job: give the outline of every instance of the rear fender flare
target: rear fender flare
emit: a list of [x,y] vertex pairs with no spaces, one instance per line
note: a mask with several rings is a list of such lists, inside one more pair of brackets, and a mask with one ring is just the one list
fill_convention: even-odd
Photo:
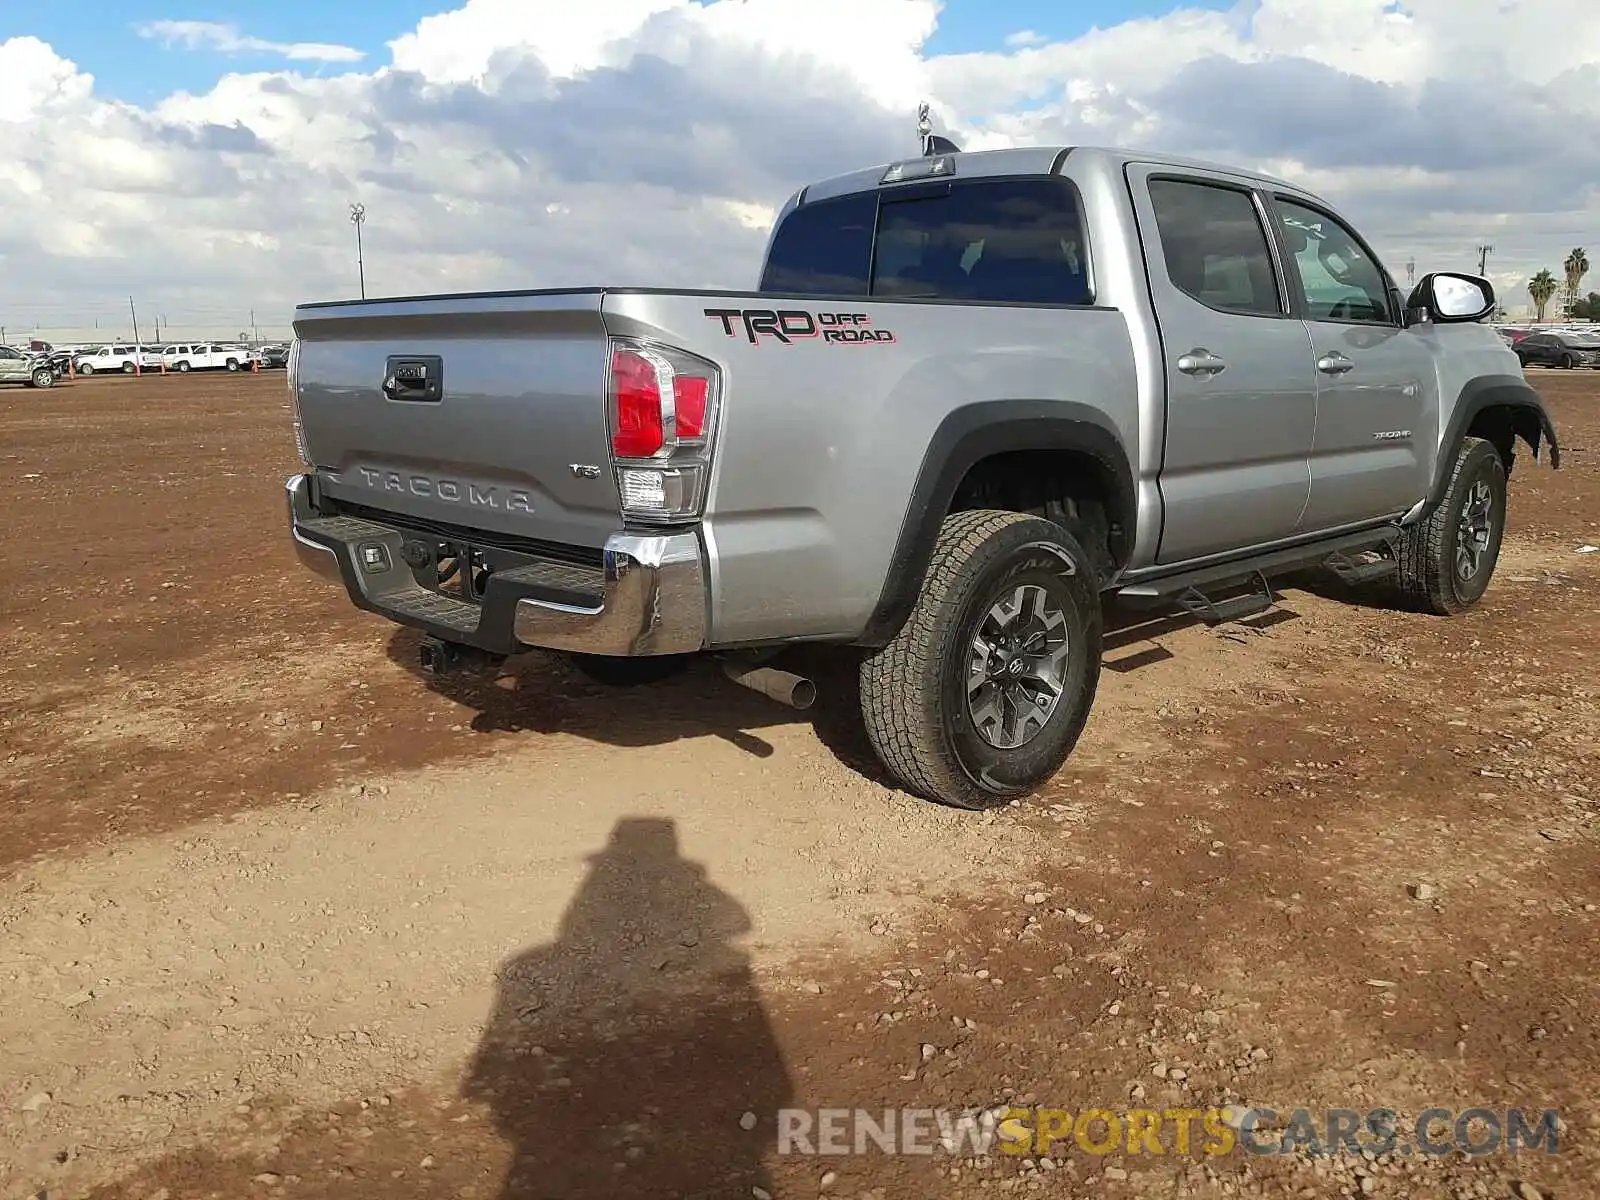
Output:
[[873,648],[884,646],[896,635],[915,606],[942,522],[965,475],[979,462],[994,455],[1023,450],[1061,450],[1086,454],[1097,461],[1111,482],[1113,493],[1106,501],[1121,518],[1122,533],[1113,535],[1111,549],[1117,569],[1126,563],[1130,553],[1136,498],[1132,469],[1120,436],[1102,412],[1084,403],[1049,400],[996,400],[965,405],[950,411],[935,430],[925,451],[878,601],[856,644]]

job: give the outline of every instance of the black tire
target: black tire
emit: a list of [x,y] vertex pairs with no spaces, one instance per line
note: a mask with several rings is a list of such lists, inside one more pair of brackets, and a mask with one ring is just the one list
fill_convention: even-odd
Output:
[[95,369],[92,364],[86,363],[76,368],[77,374],[87,376],[95,374]]
[[[904,788],[927,799],[965,809],[990,809],[1032,792],[1057,772],[1075,747],[1094,701],[1100,668],[1103,619],[1092,561],[1071,532],[1044,518],[999,509],[956,513],[944,519],[916,605],[895,639],[863,661],[859,670],[862,712],[868,737],[880,761]],[[1065,657],[1059,664],[1059,690],[1032,735],[1008,747],[993,740],[1007,729],[981,728],[967,684],[979,651],[975,641],[1007,599],[1016,601],[1024,644],[1046,647],[1055,644],[1049,630],[1065,634]],[[995,669],[982,689],[1040,694],[1041,682],[1025,675],[1015,683]],[[1011,656],[997,642],[982,654],[991,667]],[[1003,720],[1008,710],[1003,703],[991,711]]]
[[1575,369],[1577,365],[1577,361],[1572,355],[1568,354],[1563,356],[1561,366],[1565,369]]
[[130,375],[136,373],[136,364],[130,362],[126,362],[121,366],[122,373]]
[[240,365],[236,359],[228,359],[226,363],[226,369],[231,372],[238,372],[240,369]]
[[[1478,603],[1488,587],[1497,562],[1504,533],[1507,504],[1507,478],[1498,450],[1487,440],[1466,437],[1461,446],[1445,496],[1429,517],[1405,529],[1398,546],[1398,583],[1403,594],[1429,612],[1442,616],[1459,615]],[[1474,532],[1468,525],[1477,525],[1481,540],[1475,555],[1470,547],[1463,549],[1463,534]],[[1475,514],[1486,503],[1481,515],[1488,528],[1483,528],[1476,515],[1468,516],[1469,505]]]
[[175,367],[176,371],[180,373],[188,373],[191,369],[190,363],[186,361],[179,361]]
[[54,370],[48,366],[43,366],[35,369],[31,374],[30,385],[35,388],[48,388],[53,386],[56,380]]
[[592,681],[607,687],[626,688],[662,682],[682,672],[688,665],[691,655],[606,656],[574,653],[568,656],[573,667]]

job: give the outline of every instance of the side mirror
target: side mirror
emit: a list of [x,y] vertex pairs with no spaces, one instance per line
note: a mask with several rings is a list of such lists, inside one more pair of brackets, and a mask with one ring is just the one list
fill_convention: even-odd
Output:
[[1496,300],[1492,284],[1485,278],[1463,274],[1441,272],[1427,274],[1419,281],[1408,302],[1408,325],[1427,321],[1437,323],[1455,323],[1478,322],[1495,311]]

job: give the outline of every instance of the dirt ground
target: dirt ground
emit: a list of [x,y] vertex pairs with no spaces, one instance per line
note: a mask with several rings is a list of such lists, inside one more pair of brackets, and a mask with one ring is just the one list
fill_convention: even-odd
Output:
[[[1098,703],[1078,755],[1043,794],[995,814],[958,814],[906,798],[876,776],[857,722],[849,666],[820,653],[800,659],[823,689],[816,712],[796,715],[703,670],[637,692],[608,692],[533,654],[491,680],[432,683],[413,670],[416,642],[297,567],[285,538],[281,479],[295,468],[283,376],[93,379],[47,391],[0,391],[0,621],[10,637],[0,693],[0,1195],[178,1200],[189,1197],[716,1197],[1237,1196],[1600,1196],[1600,667],[1600,513],[1600,378],[1534,371],[1563,437],[1563,470],[1520,457],[1501,569],[1482,607],[1454,621],[1417,616],[1306,578],[1269,617],[1221,629],[1113,620]],[[779,1153],[779,1110],[999,1109],[1091,1110],[1196,1110],[1193,1142],[1125,1140],[1102,1120],[1030,1153]],[[1232,1114],[1206,1132],[1239,1144],[1208,1155],[1199,1112],[1224,1104],[1274,1110],[1278,1129],[1295,1109],[1396,1109],[1403,1136],[1419,1112],[1558,1111],[1559,1151],[1255,1155]]]

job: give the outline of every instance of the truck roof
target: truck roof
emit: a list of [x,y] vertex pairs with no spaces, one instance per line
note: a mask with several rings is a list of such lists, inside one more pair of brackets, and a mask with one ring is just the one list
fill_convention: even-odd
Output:
[[[956,159],[955,178],[1057,174],[1069,157],[1076,163],[1088,160],[1091,168],[1119,174],[1129,162],[1202,171],[1258,185],[1265,184],[1316,199],[1315,194],[1287,180],[1215,161],[1110,147],[1037,146],[960,152],[945,156]],[[878,188],[886,171],[898,163],[920,162],[921,155],[880,163],[809,184],[800,194],[802,203]]]

